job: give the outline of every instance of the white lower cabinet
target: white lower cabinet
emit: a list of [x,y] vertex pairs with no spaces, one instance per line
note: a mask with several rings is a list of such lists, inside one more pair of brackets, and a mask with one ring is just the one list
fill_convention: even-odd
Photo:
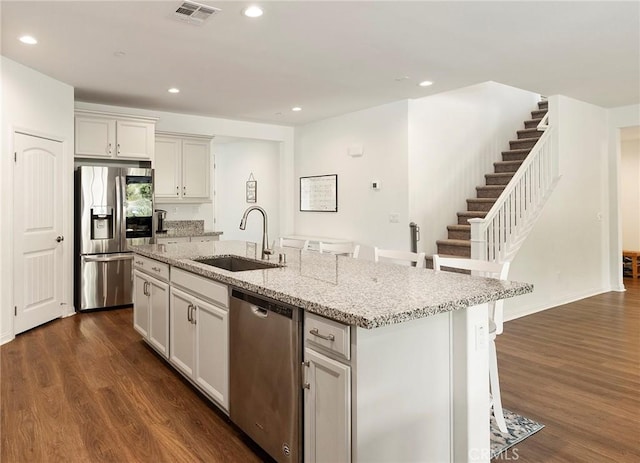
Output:
[[305,421],[304,426],[304,439],[305,463],[320,463],[327,462],[338,463],[351,461],[351,371],[350,367],[306,347],[304,355],[307,368],[305,389],[304,406]]
[[167,358],[169,353],[169,284],[138,270],[134,269],[134,327],[154,349]]
[[351,461],[351,367],[308,347],[304,351],[305,380],[304,389],[304,444],[305,462],[310,463],[347,463]]
[[170,354],[169,359],[172,364],[226,410],[228,410],[228,308],[217,306],[195,295],[172,286],[170,294]]

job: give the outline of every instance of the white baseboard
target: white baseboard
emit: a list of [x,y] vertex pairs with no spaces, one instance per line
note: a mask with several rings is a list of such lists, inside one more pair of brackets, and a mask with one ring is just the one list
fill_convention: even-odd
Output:
[[609,288],[600,289],[582,293],[570,294],[556,300],[547,302],[543,305],[539,305],[519,307],[515,310],[509,310],[509,313],[505,313],[504,321],[506,322],[546,310],[581,300],[590,297],[596,296],[608,292],[615,291],[617,289]]
[[0,334],[0,345],[3,345],[15,339],[15,337],[13,333],[11,332],[7,332]]

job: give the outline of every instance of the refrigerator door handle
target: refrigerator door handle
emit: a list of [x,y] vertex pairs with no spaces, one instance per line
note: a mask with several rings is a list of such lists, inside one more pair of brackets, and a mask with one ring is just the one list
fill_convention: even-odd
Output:
[[108,256],[83,256],[83,260],[86,262],[110,262],[124,260],[128,260],[133,259],[133,254],[128,252],[127,254],[123,254]]
[[126,230],[126,208],[125,204],[126,200],[126,195],[125,176],[120,176],[116,177],[116,195],[120,217],[119,221],[120,227],[119,233],[120,237],[120,249],[123,251],[127,251]]

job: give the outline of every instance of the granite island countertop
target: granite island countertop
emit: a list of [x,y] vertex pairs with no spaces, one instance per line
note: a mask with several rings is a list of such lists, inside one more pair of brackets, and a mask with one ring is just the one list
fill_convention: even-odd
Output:
[[286,253],[286,266],[273,269],[232,272],[196,262],[191,259],[204,257],[234,255],[252,258],[260,255],[260,245],[242,241],[213,241],[215,242],[133,246],[133,252],[232,286],[272,298],[343,323],[368,329],[375,328],[469,307],[483,303],[533,292],[532,284],[476,277],[450,272],[437,272],[427,269],[356,259],[289,248],[276,248],[270,261],[278,262],[278,253]]

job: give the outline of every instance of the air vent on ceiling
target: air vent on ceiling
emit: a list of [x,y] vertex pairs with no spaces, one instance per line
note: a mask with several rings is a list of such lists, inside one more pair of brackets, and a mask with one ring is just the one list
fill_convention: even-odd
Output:
[[190,1],[183,1],[175,11],[175,15],[178,19],[195,24],[201,24],[214,14],[222,10],[211,6],[205,5]]

